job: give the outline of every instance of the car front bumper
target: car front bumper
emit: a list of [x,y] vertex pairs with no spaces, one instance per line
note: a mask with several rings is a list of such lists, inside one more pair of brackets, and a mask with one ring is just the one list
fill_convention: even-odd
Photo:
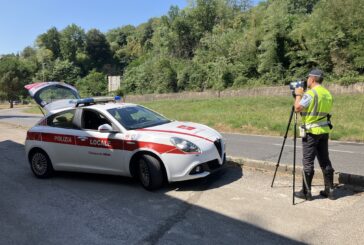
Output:
[[206,177],[213,172],[218,170],[225,164],[226,160],[226,155],[224,149],[221,150],[220,155],[214,146],[213,146],[206,150],[204,150],[201,154],[185,154],[181,155],[171,154],[165,154],[162,156],[162,160],[166,168],[169,183],[172,182],[188,180]]

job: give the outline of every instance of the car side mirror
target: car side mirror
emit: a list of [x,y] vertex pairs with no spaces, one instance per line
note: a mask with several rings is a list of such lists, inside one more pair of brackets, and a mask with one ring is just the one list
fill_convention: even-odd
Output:
[[110,132],[114,132],[113,127],[112,129],[111,125],[107,124],[103,124],[98,127],[98,131],[102,133]]

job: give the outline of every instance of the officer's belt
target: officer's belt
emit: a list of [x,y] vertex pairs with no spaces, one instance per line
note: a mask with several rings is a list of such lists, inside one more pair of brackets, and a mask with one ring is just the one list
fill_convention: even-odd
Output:
[[328,114],[329,113],[323,112],[301,112],[301,116],[319,116],[326,117]]
[[325,126],[329,126],[330,122],[328,121],[323,121],[325,122],[321,122],[315,123],[305,124],[304,127],[307,131],[308,130],[312,128]]

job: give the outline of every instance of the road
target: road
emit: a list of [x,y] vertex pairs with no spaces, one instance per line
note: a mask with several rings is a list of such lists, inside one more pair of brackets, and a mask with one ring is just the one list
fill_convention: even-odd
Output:
[[0,123],[0,244],[30,245],[57,244],[235,244],[364,244],[364,227],[362,223],[364,211],[364,195],[342,186],[336,190],[337,201],[319,198],[318,193],[323,183],[314,183],[313,190],[315,201],[309,202],[299,200],[293,207],[291,196],[291,176],[282,175],[277,178],[275,188],[270,188],[271,174],[242,168],[236,165],[228,165],[216,174],[204,179],[170,184],[155,192],[147,192],[135,181],[128,178],[88,174],[60,173],[49,179],[38,179],[33,176],[24,155],[24,144],[25,129]]
[[[224,133],[223,136],[227,142],[227,155],[230,156],[256,160],[273,162],[277,162],[283,141],[283,137],[260,136],[250,135]],[[336,172],[346,173],[364,176],[364,144],[350,142],[330,141],[329,146],[330,155],[332,163]],[[24,109],[16,109],[8,110],[0,110],[0,122],[6,122],[27,127],[33,126],[41,117],[40,115],[28,114],[20,112]],[[287,138],[281,161],[282,164],[293,164],[293,142],[292,138]],[[301,164],[302,154],[301,139],[297,139],[297,164]],[[316,171],[321,171],[316,160]]]

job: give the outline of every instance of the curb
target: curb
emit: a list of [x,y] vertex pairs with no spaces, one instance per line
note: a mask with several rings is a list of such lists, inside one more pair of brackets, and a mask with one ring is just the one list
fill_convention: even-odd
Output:
[[[259,170],[269,171],[270,172],[274,172],[276,168],[276,163],[266,161],[262,161],[244,158],[239,158],[235,157],[227,156],[227,161],[233,163]],[[334,177],[334,183],[344,184],[353,186],[364,187],[364,176],[345,173],[335,172]],[[293,170],[293,165],[281,164],[280,163],[277,173],[286,174],[292,174]],[[323,181],[323,176],[321,172],[314,174],[314,179]],[[301,165],[296,166],[296,174],[300,175],[303,169]]]

